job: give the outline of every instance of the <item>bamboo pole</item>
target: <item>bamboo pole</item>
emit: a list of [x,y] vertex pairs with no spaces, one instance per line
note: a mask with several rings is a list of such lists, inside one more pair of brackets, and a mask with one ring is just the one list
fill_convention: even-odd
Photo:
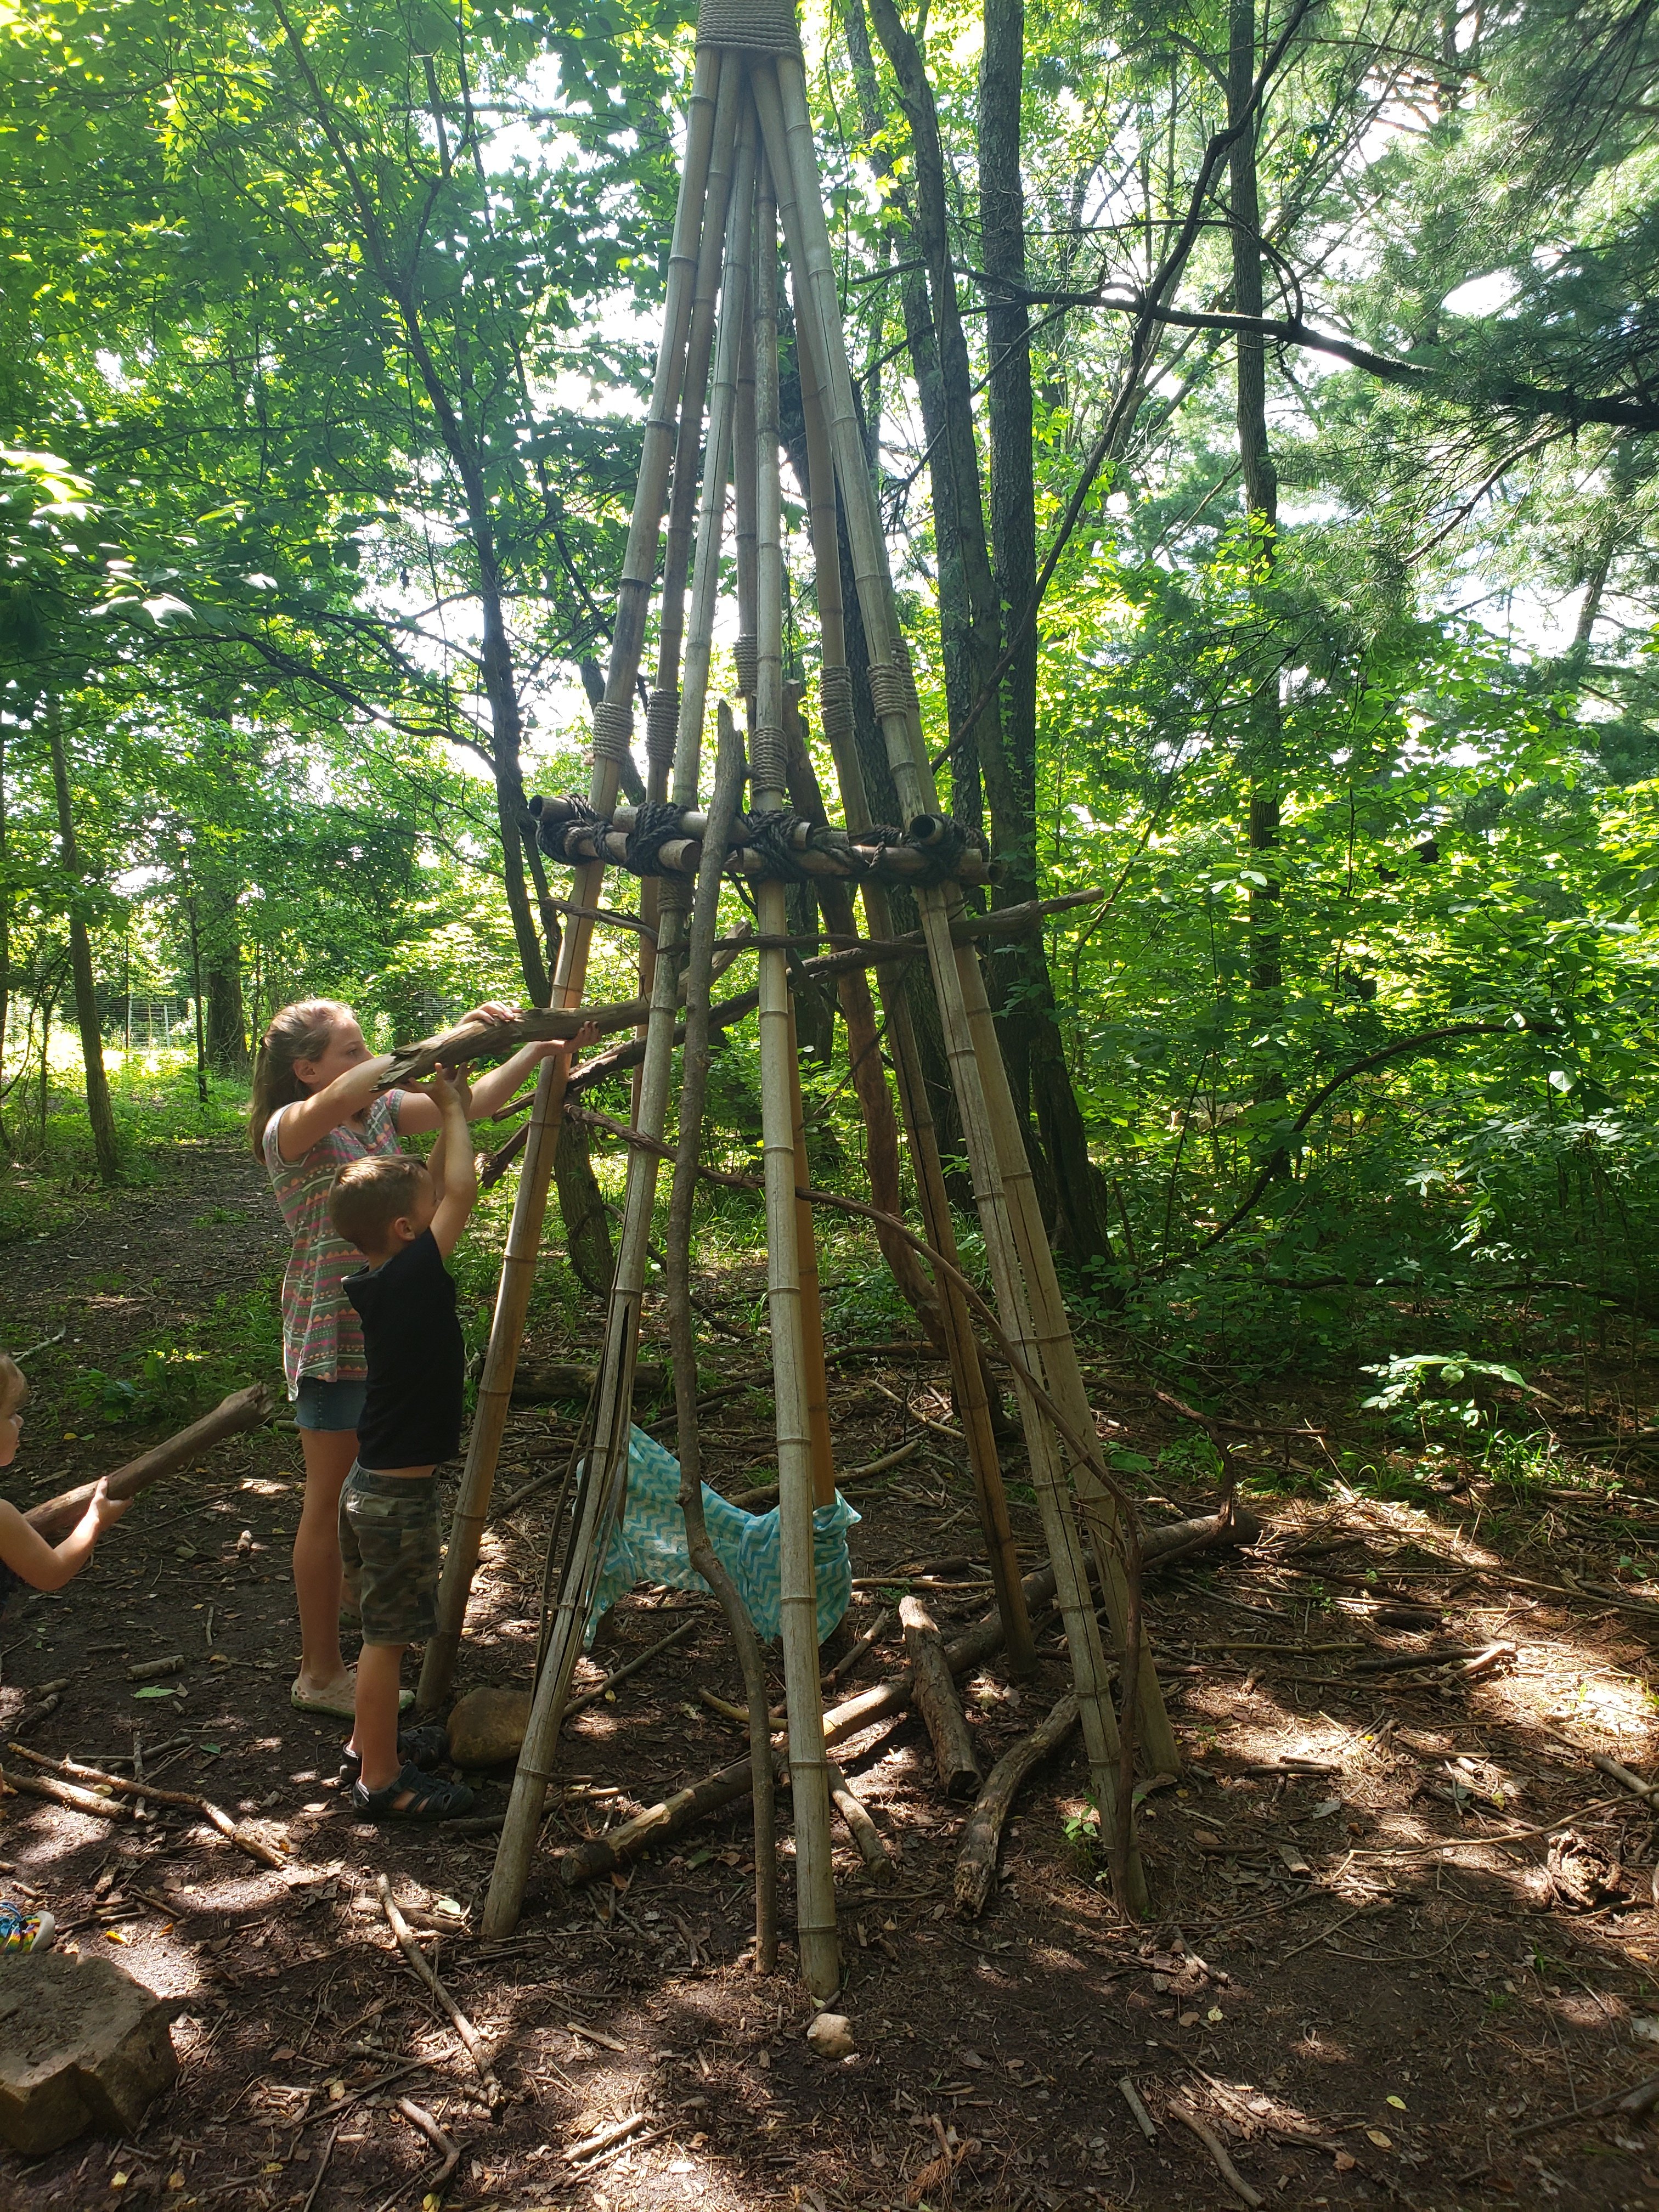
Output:
[[[516,1924],[572,1673],[580,1649],[605,1541],[625,1492],[631,1418],[632,1376],[658,1173],[658,1155],[637,1147],[630,1157],[623,1227],[608,1316],[592,1439],[545,1654],[538,1679],[482,1923],[493,1937],[508,1934]],[[720,566],[720,555],[734,407],[737,338],[746,307],[747,239],[755,162],[753,128],[741,123],[728,215],[721,309],[675,756],[675,795],[681,804],[694,804]],[[642,1134],[659,1140],[671,1085],[678,990],[678,949],[684,909],[677,905],[665,909],[638,1095],[636,1125]]]
[[[708,1012],[714,941],[722,873],[711,849],[700,872],[691,918],[686,968],[686,1035],[678,1110],[678,1139],[666,1239],[665,1282],[674,1366],[681,1479],[680,1497],[690,1562],[717,1596],[731,1632],[744,1676],[750,1747],[756,1882],[756,1966],[761,1973],[775,1970],[777,1949],[777,1877],[774,1783],[770,1758],[766,1679],[760,1641],[737,1585],[711,1543],[703,1505],[695,1337],[690,1300],[690,1251],[710,1059]],[[718,707],[719,736],[711,820],[728,820],[740,804],[744,771],[743,750],[729,708],[722,699]]]
[[[449,1693],[484,1527],[534,1276],[568,1069],[568,1057],[558,1054],[541,1065],[503,1260],[503,1266],[440,1588],[435,1630],[426,1648],[417,1694],[419,1709],[435,1712]],[[711,49],[698,50],[689,105],[686,149],[669,264],[664,323],[630,523],[604,702],[612,716],[629,708],[643,644],[690,318],[722,57]],[[578,1006],[584,989],[592,922],[579,913],[564,934],[551,993],[556,1008]],[[604,815],[614,805],[618,778],[615,741],[608,728],[602,741],[597,714],[589,802]],[[575,908],[598,908],[605,863],[597,859],[577,872],[570,896]]]
[[[802,271],[820,360],[828,368],[831,439],[872,661],[875,703],[900,797],[913,815],[935,811],[931,777],[900,673],[898,634],[879,526],[858,430],[801,70],[789,57],[750,70],[764,143],[778,166],[793,165],[791,257]],[[1017,1340],[1039,1360],[1026,1275],[1003,1170],[1012,1164],[999,1136],[996,1093],[1012,1115],[999,1054],[981,1056],[964,998],[964,978],[950,939],[951,914],[939,889],[923,886],[917,895],[1000,1305]],[[1093,1778],[1104,1817],[1116,1832],[1120,1745],[1103,1649],[1056,1441],[1028,1388],[1018,1394],[1035,1481],[1055,1565]],[[1125,1618],[1127,1593],[1121,1560],[1109,1553],[1115,1620]],[[1149,1700],[1170,1747],[1174,1741],[1153,1680]],[[1138,1910],[1144,1893],[1136,1863],[1126,1907]],[[1149,1703],[1143,1680],[1140,1705],[1144,1721]],[[1149,1748],[1158,1732],[1147,1726]]]
[[[763,1135],[780,1498],[781,1641],[789,1723],[796,1851],[797,1933],[801,1976],[811,1995],[824,2002],[842,1980],[831,1856],[829,1763],[823,1737],[813,1559],[813,1462],[805,1355],[792,1068],[797,1064],[787,954],[780,945],[760,952],[760,1039]],[[777,214],[770,178],[763,161],[757,226],[753,309],[756,374],[757,678],[750,760],[751,804],[757,813],[779,811],[787,804],[787,777],[782,692],[782,556],[777,381]],[[757,913],[763,939],[788,934],[783,884],[768,881],[757,889]]]
[[[940,1316],[951,1373],[953,1398],[968,1446],[978,1513],[1004,1620],[1011,1672],[1022,1680],[1035,1673],[1036,1662],[984,1375],[965,1304],[949,1279],[939,1285]],[[826,414],[828,396],[811,304],[801,300],[805,280],[796,270],[796,332],[808,453],[810,503],[825,668],[845,667],[845,649],[833,459]],[[890,965],[878,974],[927,1239],[954,1264],[958,1257],[955,1232],[903,976]],[[825,722],[842,788],[843,813],[850,829],[866,830],[871,818],[862,773],[851,730],[826,711]],[[884,886],[866,880],[863,894],[871,928],[885,939],[893,934],[890,908]]]

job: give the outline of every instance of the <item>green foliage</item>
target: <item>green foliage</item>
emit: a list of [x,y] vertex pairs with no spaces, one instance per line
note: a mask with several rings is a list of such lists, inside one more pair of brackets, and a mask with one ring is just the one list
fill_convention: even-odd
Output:
[[[1489,1390],[1484,1396],[1480,1385],[1500,1382],[1522,1391],[1528,1388],[1524,1378],[1511,1364],[1475,1358],[1462,1352],[1449,1354],[1419,1353],[1391,1356],[1385,1364],[1366,1365],[1363,1371],[1380,1377],[1382,1388],[1362,1401],[1363,1409],[1390,1415],[1390,1425],[1399,1433],[1419,1432],[1426,1438],[1431,1430],[1474,1431],[1494,1423],[1496,1409]],[[1458,1395],[1462,1385],[1470,1385],[1468,1395]]]

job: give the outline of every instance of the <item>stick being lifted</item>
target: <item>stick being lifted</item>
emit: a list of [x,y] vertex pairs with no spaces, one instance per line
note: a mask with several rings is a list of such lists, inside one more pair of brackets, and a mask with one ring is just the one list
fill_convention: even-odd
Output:
[[[252,1428],[269,1418],[273,1406],[264,1385],[254,1385],[226,1397],[218,1407],[194,1424],[112,1472],[107,1480],[112,1498],[130,1499],[159,1480],[177,1472],[229,1437]],[[64,1534],[79,1520],[97,1486],[95,1482],[81,1485],[29,1508],[24,1516],[42,1536],[52,1541]]]

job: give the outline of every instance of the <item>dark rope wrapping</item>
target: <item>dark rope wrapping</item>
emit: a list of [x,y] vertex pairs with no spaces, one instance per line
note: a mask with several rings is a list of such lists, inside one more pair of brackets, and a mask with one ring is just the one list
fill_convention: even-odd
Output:
[[811,880],[801,863],[793,836],[797,827],[807,822],[807,818],[783,808],[770,811],[742,815],[733,826],[733,844],[758,851],[768,863],[769,873],[775,879],[799,884]]
[[544,801],[538,796],[530,800],[530,811],[536,821],[536,842],[542,852],[553,860],[572,866],[581,866],[587,857],[586,854],[567,848],[567,841],[574,834],[604,830],[605,819],[576,793],[565,794],[560,803],[565,812],[564,818],[556,819],[544,812]]
[[647,801],[635,807],[633,825],[626,834],[626,848],[623,864],[629,872],[641,877],[661,875],[660,856],[664,845],[683,836],[681,808],[669,802]]
[[[924,862],[921,875],[913,879],[925,885],[935,885],[957,877],[963,858],[970,848],[984,858],[988,850],[985,839],[976,829],[944,815],[918,817],[902,842]],[[933,833],[924,842],[917,833],[926,829]]]

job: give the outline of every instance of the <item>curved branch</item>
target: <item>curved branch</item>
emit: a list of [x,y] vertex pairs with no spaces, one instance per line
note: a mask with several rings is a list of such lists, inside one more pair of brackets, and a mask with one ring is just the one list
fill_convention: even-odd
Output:
[[[1340,1088],[1366,1072],[1393,1059],[1432,1048],[1438,1044],[1471,1035],[1511,1033],[1516,1029],[1514,1017],[1504,1020],[1455,1024],[1398,1040],[1358,1060],[1325,1082],[1313,1094],[1285,1133],[1286,1140],[1302,1133],[1331,1096]],[[1231,1232],[1252,1212],[1277,1173],[1273,1162],[1264,1167],[1231,1216],[1211,1232],[1186,1258],[1191,1259],[1209,1249]],[[1548,1024],[1525,1019],[1520,1026],[1534,1033],[1547,1030]],[[1287,1148],[1282,1145],[1275,1146],[1276,1157]]]

